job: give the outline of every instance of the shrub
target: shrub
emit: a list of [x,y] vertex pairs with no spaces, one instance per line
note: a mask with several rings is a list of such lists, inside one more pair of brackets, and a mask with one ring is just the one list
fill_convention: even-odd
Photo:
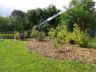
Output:
[[94,38],[90,38],[89,45],[89,47],[96,48],[96,37],[92,37]]
[[10,33],[0,33],[0,38],[4,38],[11,39],[14,37],[14,34]]
[[83,47],[89,47],[89,40],[90,40],[88,36],[86,34],[82,34],[81,39],[79,43],[80,46]]
[[59,48],[60,46],[59,42],[58,41],[56,37],[55,40],[54,38],[52,44],[53,48]]
[[14,39],[19,39],[20,37],[20,33],[19,32],[15,32],[14,37]]
[[38,41],[42,41],[45,37],[47,35],[43,32],[39,32],[37,38]]
[[41,41],[45,38],[46,34],[43,32],[39,32],[38,30],[34,29],[32,29],[31,36],[33,38],[38,39],[36,40]]
[[87,34],[81,31],[80,32],[80,27],[76,24],[74,24],[74,28],[72,33],[68,33],[66,37],[66,41],[72,44],[78,44],[83,47],[88,47],[89,42],[89,38]]
[[24,39],[28,37],[28,32],[25,31],[25,32],[20,33],[19,36],[20,39]]
[[82,47],[88,47],[89,45],[89,38],[87,34],[81,31],[80,32],[80,27],[76,24],[74,24],[74,29],[73,34],[75,35],[76,39],[75,39],[78,44]]
[[71,44],[75,44],[77,43],[73,40],[69,40],[69,43]]
[[26,30],[24,33],[24,38],[27,38],[28,36],[28,32]]
[[67,29],[66,25],[62,26],[59,26],[55,29],[51,29],[49,33],[50,34],[52,38],[57,38],[55,39],[59,42],[57,43],[67,43],[74,44],[78,44],[83,47],[88,47],[89,41],[89,36],[88,38],[87,34],[80,30],[80,27],[76,24],[74,24],[74,27],[73,32],[68,32]]
[[52,38],[56,38],[57,36],[57,30],[52,28],[51,28],[49,32],[48,31],[48,35]]
[[36,38],[37,38],[39,33],[36,29],[33,28],[31,34],[31,36],[29,37]]
[[67,34],[68,34],[66,25],[63,26],[59,27],[58,26],[58,30],[59,30],[57,34],[57,38],[62,40],[64,44],[66,42],[66,38]]
[[72,33],[67,33],[65,40],[67,44],[68,43],[73,44],[72,41],[75,43],[76,43],[75,39],[75,35]]
[[80,32],[80,27],[76,24],[74,24],[73,32],[70,32],[66,34],[66,42],[68,42],[72,44],[76,44],[77,43],[78,45],[79,41],[80,43],[81,37],[84,33],[81,31]]
[[52,29],[54,28],[50,29],[49,33],[48,33],[51,38],[56,38],[57,39],[59,43],[63,43],[67,40],[65,40],[67,34],[68,34],[67,30],[66,25],[62,26],[59,26],[55,28],[57,29]]

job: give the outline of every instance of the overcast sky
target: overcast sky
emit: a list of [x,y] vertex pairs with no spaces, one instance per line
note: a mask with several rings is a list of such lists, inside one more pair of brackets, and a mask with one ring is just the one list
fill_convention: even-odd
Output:
[[[43,8],[50,6],[48,5],[52,4],[56,6],[56,7],[62,10],[64,9],[63,6],[68,6],[70,0],[0,0],[0,14],[5,13],[11,13],[9,12],[15,9],[20,10],[21,10],[26,12],[27,10],[31,9],[40,8],[38,7]],[[96,1],[96,0],[93,0],[95,1]]]
[[62,9],[63,9],[64,4],[66,6],[68,6],[68,4],[70,0],[0,0],[0,6],[5,7],[7,7],[11,9],[17,9],[21,10],[26,11],[29,9],[33,9],[41,7],[40,8],[48,7],[51,3],[52,4],[56,5],[57,8]]

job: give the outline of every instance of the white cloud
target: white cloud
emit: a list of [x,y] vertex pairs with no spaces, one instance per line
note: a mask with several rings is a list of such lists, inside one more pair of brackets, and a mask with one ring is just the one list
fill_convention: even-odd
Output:
[[[5,15],[9,15],[6,13],[11,13],[11,11],[15,9],[25,11],[25,12],[30,9],[31,9],[40,8],[38,7],[43,8],[47,7],[51,4],[57,5],[56,6],[56,7],[62,10],[64,9],[63,6],[68,6],[69,2],[70,1],[72,0],[0,0],[0,15],[4,14]],[[96,3],[96,0],[94,0],[95,1]],[[95,5],[95,7],[96,7],[96,6]]]
[[0,5],[3,6],[13,9],[17,9],[21,10],[26,11],[29,9],[34,9],[39,7],[42,8],[47,7],[51,4],[57,5],[55,6],[58,8],[63,9],[63,6],[68,6],[69,0],[0,0]]

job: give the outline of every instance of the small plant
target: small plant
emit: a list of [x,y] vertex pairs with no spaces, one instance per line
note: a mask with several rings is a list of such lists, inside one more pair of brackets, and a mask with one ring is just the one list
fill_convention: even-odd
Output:
[[57,34],[57,38],[62,40],[61,41],[61,42],[66,43],[66,38],[67,34],[68,34],[66,25],[65,25],[61,27],[57,27],[59,28],[59,30]]
[[68,34],[66,25],[62,26],[55,27],[57,28],[55,29],[51,29],[49,32],[49,36],[52,38],[56,38],[57,39],[59,43],[65,43],[66,42],[65,38],[66,40],[66,35]]
[[31,34],[31,36],[29,37],[36,38],[37,38],[39,33],[36,29],[33,28]]
[[38,41],[42,41],[45,37],[45,33],[43,32],[39,32],[37,38]]
[[75,39],[76,43],[80,45],[82,47],[89,47],[89,38],[87,34],[81,31],[80,32],[80,27],[76,24],[74,24],[74,29],[73,34],[74,34],[76,38]]
[[52,28],[51,28],[49,32],[48,31],[48,35],[52,38],[56,38],[57,36],[57,30]]
[[19,39],[20,37],[20,33],[19,32],[15,32],[14,37],[14,39]]
[[89,40],[90,40],[88,36],[84,34],[81,36],[81,41],[79,43],[80,47],[89,47]]
[[76,44],[76,38],[75,34],[71,33],[68,33],[66,36],[65,41],[66,39],[66,43],[75,44]]
[[52,43],[53,48],[54,48],[58,49],[60,46],[60,45],[57,39],[55,38]]
[[41,41],[45,38],[46,34],[43,32],[39,32],[38,30],[34,29],[32,29],[31,36],[33,38],[38,39],[36,40]]

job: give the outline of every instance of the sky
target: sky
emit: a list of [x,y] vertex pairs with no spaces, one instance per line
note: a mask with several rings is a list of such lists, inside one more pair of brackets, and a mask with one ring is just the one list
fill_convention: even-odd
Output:
[[20,10],[27,12],[27,10],[32,9],[40,8],[44,8],[49,6],[51,4],[55,5],[57,8],[63,10],[64,9],[63,6],[68,6],[70,0],[0,0],[0,15],[8,15],[11,11],[15,9]]
[[[64,9],[63,6],[67,6],[68,7],[70,0],[0,0],[0,15],[9,15],[7,14],[11,13],[11,11],[15,9],[20,10],[27,12],[27,10],[32,9],[40,8],[44,8],[49,6],[51,4],[55,5],[57,8],[63,10]],[[96,1],[96,0],[93,0],[95,1]]]

